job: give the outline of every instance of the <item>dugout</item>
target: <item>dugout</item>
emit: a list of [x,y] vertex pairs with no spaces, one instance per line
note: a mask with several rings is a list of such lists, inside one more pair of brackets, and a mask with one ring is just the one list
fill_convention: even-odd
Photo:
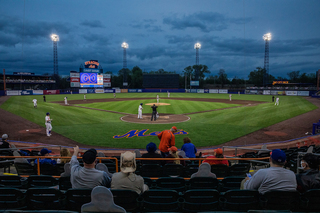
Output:
[[179,87],[179,74],[143,74],[143,88],[147,89],[152,88],[159,88],[174,89],[178,89]]

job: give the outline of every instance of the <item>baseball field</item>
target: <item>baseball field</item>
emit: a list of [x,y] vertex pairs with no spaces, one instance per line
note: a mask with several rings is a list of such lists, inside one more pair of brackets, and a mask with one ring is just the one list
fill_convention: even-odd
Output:
[[[83,94],[63,95],[47,95],[45,103],[41,96],[12,96],[0,106],[4,110],[26,119],[43,127],[46,113],[49,112],[52,120],[53,134],[50,139],[54,138],[57,133],[81,144],[94,146],[118,148],[138,148],[143,149],[148,142],[159,142],[155,134],[174,125],[180,130],[176,136],[176,147],[182,147],[182,139],[187,136],[199,147],[207,147],[219,145],[259,130],[318,108],[303,97],[293,96],[280,96],[280,106],[275,106],[270,95],[245,95],[232,94],[232,101],[229,101],[229,94],[204,94],[182,93],[171,93],[170,98],[167,98],[167,93],[158,93],[160,97],[160,104],[158,110],[161,119],[154,122],[150,122],[151,112],[150,104],[156,103],[156,93],[118,93],[115,100],[112,94],[106,93],[102,94],[86,94],[86,102]],[[137,119],[138,105],[143,102],[143,120]],[[34,109],[32,101],[35,97],[38,101],[38,107]],[[68,97],[68,105],[64,104],[64,96]],[[178,117],[188,118],[179,121]],[[176,121],[174,116],[178,116]]]

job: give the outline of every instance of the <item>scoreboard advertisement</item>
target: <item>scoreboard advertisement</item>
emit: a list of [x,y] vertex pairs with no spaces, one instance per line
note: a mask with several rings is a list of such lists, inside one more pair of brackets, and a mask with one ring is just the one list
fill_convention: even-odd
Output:
[[80,87],[83,88],[83,87],[88,88],[86,87],[95,88],[103,88],[103,75],[99,75],[98,73],[80,73]]

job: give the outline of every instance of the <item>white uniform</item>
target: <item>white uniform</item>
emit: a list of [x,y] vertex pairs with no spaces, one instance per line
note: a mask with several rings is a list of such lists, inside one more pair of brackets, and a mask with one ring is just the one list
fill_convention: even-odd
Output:
[[51,136],[51,132],[52,128],[50,116],[48,114],[45,118],[46,132],[47,136]]
[[168,92],[168,99],[170,96],[170,92]]
[[37,108],[37,99],[33,99],[34,107],[35,108]]
[[157,95],[157,103],[159,103],[159,95]]
[[67,101],[67,97],[64,97],[65,105],[68,105]]
[[86,100],[86,95],[84,95],[84,100]]
[[114,94],[114,98],[116,98],[116,94],[114,92],[113,96]]
[[279,97],[277,97],[276,100],[275,105],[279,105]]
[[140,106],[139,104],[138,113],[138,119],[142,119],[142,109],[143,109],[141,104]]
[[229,96],[230,102],[232,99],[232,95],[230,93]]

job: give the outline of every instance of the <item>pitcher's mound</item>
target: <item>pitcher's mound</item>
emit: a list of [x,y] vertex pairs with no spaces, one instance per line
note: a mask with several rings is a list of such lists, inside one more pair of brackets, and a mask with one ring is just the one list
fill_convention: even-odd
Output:
[[155,121],[151,121],[151,114],[144,114],[143,117],[143,119],[138,119],[137,116],[139,115],[127,115],[120,118],[123,121],[133,123],[152,124],[164,124],[177,123],[184,122],[190,120],[190,117],[189,117],[185,115],[181,115],[165,114],[160,114],[159,118]]

